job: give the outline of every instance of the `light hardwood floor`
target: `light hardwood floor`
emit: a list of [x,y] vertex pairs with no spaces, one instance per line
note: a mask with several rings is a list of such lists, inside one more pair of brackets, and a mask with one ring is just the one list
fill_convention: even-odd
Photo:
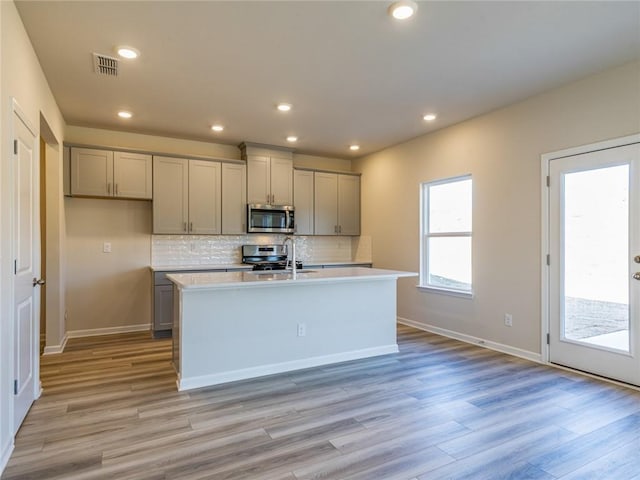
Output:
[[41,370],[44,394],[32,407],[17,437],[15,450],[1,479],[107,479],[130,480],[182,479],[245,479],[270,480],[323,479],[410,480],[461,479],[640,479],[640,392],[530,362],[399,325],[399,354],[323,367],[179,393],[170,361],[170,340],[151,340],[146,333],[70,340],[64,354],[43,357]]

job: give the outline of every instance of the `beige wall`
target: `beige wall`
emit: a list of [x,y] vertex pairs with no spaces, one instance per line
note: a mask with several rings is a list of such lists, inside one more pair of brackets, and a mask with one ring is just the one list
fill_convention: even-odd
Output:
[[348,159],[340,159],[294,153],[293,157],[294,167],[308,168],[344,172],[351,172],[352,165],[352,161]]
[[180,155],[206,156],[211,157],[233,159],[240,159],[240,151],[237,146],[149,135],[93,128],[73,126],[68,125],[65,131],[65,142],[69,143],[118,148],[136,149],[153,152]]
[[47,143],[45,160],[46,190],[46,294],[45,302],[46,314],[46,351],[58,351],[65,336],[65,278],[65,228],[62,187],[62,168],[59,162],[62,147],[60,143],[55,144],[49,134],[42,134]]
[[[67,332],[104,328],[123,327],[150,323],[150,270],[151,201],[139,201],[73,198],[65,198],[67,245]],[[111,243],[112,253],[103,253],[103,242]]]
[[[40,129],[41,121],[48,125],[52,134],[59,140],[63,139],[64,122],[46,80],[14,4],[10,1],[1,1],[0,6],[0,73],[1,123],[0,152],[0,290],[0,362],[0,470],[13,443],[12,426],[12,409],[13,393],[11,388],[13,377],[13,323],[11,299],[12,271],[12,256],[11,239],[13,234],[11,221],[13,209],[11,195],[13,184],[11,163],[12,127],[11,98],[15,98],[22,110],[36,130]],[[58,158],[51,159],[61,168],[62,162],[61,152],[58,152]]]
[[[473,277],[475,296],[471,300],[416,290],[417,279],[401,279],[399,289],[398,316],[417,322],[488,340],[535,353],[540,353],[541,329],[540,311],[541,245],[541,154],[640,132],[640,63],[632,63],[576,82],[494,112],[424,136],[364,158],[354,161],[354,171],[362,172],[362,234],[372,236],[374,266],[419,272],[419,186],[421,182],[467,174],[473,174],[474,197]],[[504,327],[503,315],[507,312],[513,314],[513,327]]]
[[[65,141],[69,143],[135,149],[167,154],[183,155],[204,156],[227,159],[241,159],[240,149],[235,145],[229,145],[140,134],[76,126],[67,126],[65,133]],[[346,172],[351,172],[352,160],[293,153],[294,167],[310,168]]]

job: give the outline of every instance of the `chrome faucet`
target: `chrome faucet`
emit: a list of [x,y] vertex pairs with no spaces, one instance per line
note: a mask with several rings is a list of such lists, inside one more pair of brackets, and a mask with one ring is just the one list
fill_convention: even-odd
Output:
[[287,236],[284,240],[282,246],[286,246],[287,242],[290,242],[291,246],[291,256],[287,249],[287,262],[284,268],[287,268],[290,264],[292,272],[293,278],[296,279],[297,272],[296,263],[296,254],[295,241],[295,237],[291,236]]

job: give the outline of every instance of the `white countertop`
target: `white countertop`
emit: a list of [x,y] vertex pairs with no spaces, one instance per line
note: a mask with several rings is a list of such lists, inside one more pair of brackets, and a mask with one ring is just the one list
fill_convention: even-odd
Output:
[[[196,264],[174,265],[164,265],[150,266],[151,272],[169,272],[192,271],[220,270],[233,269],[252,270],[252,265],[239,263],[237,264]],[[339,262],[307,261],[309,262],[302,262],[306,265],[332,266],[335,265],[354,265],[371,264],[371,261],[345,261]]]
[[174,272],[194,270],[202,270],[200,271],[213,270],[240,269],[251,270],[252,266],[247,264],[190,264],[184,265],[168,265],[150,266],[149,268],[154,272],[169,272],[174,271]]
[[254,272],[250,271],[232,272],[208,272],[181,274],[170,274],[166,277],[182,289],[217,289],[260,286],[281,287],[299,284],[322,283],[332,283],[350,281],[398,278],[419,276],[417,273],[400,271],[360,267],[348,267],[342,268],[298,270],[295,280],[291,272]]

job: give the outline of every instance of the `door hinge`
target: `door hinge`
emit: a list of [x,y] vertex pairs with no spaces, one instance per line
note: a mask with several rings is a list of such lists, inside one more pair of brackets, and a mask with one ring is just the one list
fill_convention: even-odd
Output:
[[18,144],[17,139],[14,139],[14,154],[17,154],[18,152]]
[[548,346],[550,343],[550,335],[548,332],[546,335],[546,340]]
[[546,176],[546,186],[549,187],[550,187],[550,176]]
[[547,266],[550,266],[550,254],[547,254],[546,257],[546,262]]
[[18,379],[14,380],[14,395],[17,395],[18,391],[18,380],[16,380]]

